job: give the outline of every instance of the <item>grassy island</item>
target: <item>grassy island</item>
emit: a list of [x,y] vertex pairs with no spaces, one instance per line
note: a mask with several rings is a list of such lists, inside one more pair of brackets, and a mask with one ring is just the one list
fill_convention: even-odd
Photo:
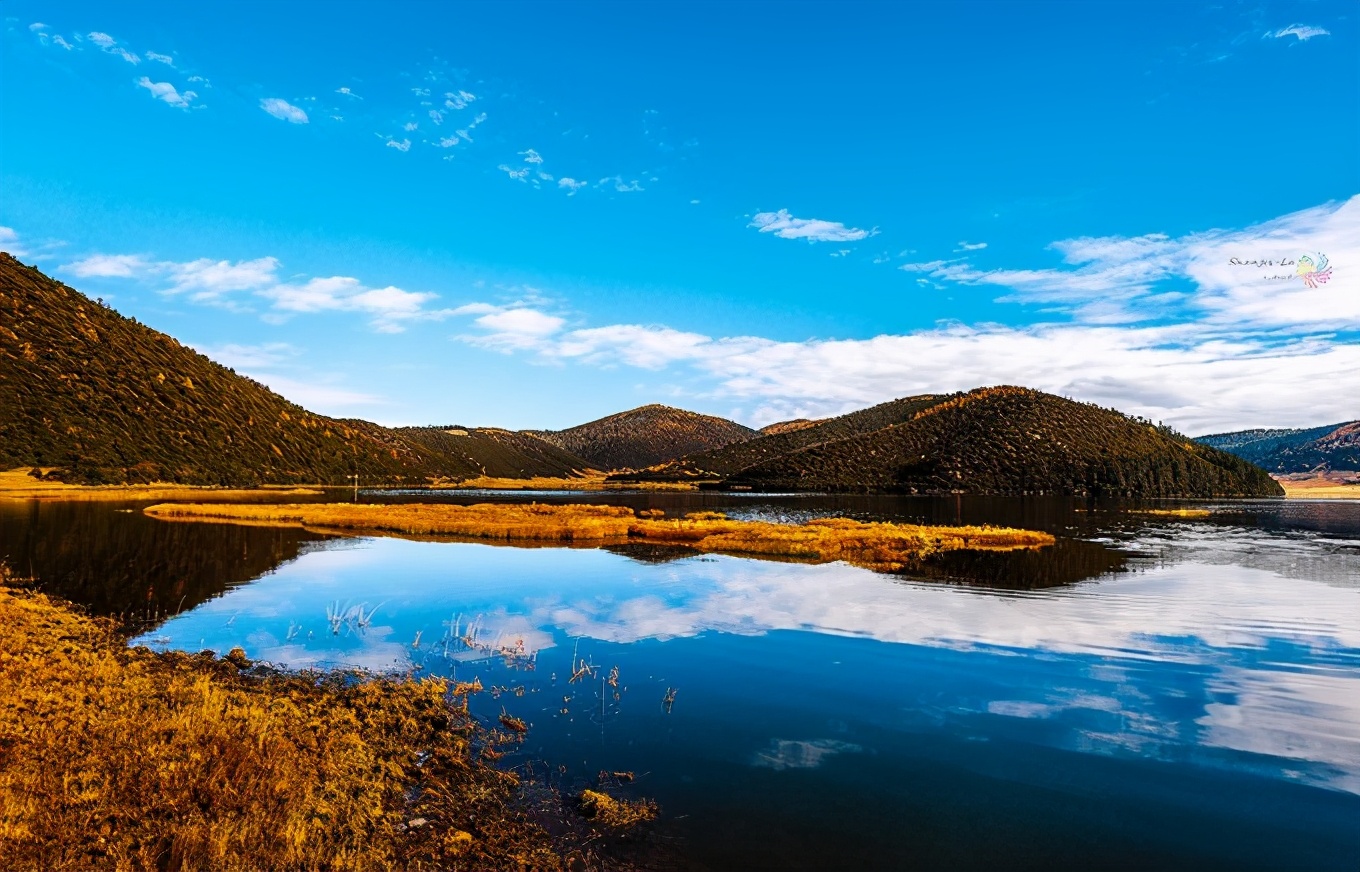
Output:
[[316,530],[403,536],[446,536],[488,540],[594,546],[625,541],[683,545],[705,552],[820,562],[842,561],[880,571],[898,571],[911,562],[938,552],[964,549],[1003,550],[1042,547],[1055,541],[1048,533],[999,527],[952,527],[863,522],[842,518],[819,519],[796,525],[730,519],[719,513],[702,512],[666,519],[658,509],[636,513],[628,507],[597,505],[485,504],[466,506],[418,504],[319,504],[249,505],[188,503],[155,505],[145,509],[147,514],[164,519],[245,523],[303,527]]

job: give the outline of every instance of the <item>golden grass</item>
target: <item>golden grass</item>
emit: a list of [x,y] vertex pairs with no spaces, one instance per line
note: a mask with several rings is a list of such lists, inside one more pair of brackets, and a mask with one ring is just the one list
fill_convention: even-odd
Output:
[[472,749],[489,735],[472,721],[445,682],[247,674],[245,657],[155,653],[127,647],[108,621],[82,617],[44,597],[0,588],[0,815],[0,853],[6,869],[349,870],[390,869],[560,869],[564,864],[545,831],[519,808],[516,777],[473,759]]
[[607,474],[602,472],[592,472],[581,476],[568,478],[550,477],[535,477],[520,479],[484,476],[452,482],[438,482],[434,489],[537,490],[601,491],[612,490],[686,491],[696,490],[696,484],[681,482],[651,482],[625,483],[607,481]]
[[1341,483],[1333,480],[1323,479],[1312,479],[1292,481],[1285,479],[1278,481],[1285,491],[1286,498],[1301,499],[1360,499],[1360,484]]
[[1132,514],[1187,518],[1204,518],[1212,516],[1212,510],[1200,508],[1175,508],[1173,509],[1149,509],[1133,510]]
[[513,542],[599,545],[630,540],[654,543],[680,543],[705,552],[785,558],[817,563],[839,560],[876,570],[895,571],[916,560],[937,552],[962,549],[1007,550],[1051,545],[1055,538],[1043,532],[991,527],[949,527],[860,522],[842,518],[821,519],[798,525],[732,520],[718,513],[703,512],[676,519],[638,516],[628,507],[593,505],[485,504],[462,506],[419,504],[327,504],[256,505],[170,504],[147,507],[146,514],[168,520],[223,521],[303,527],[316,530],[385,534],[410,537],[438,535]]
[[0,498],[25,499],[113,501],[128,500],[165,500],[198,499],[243,500],[273,498],[280,496],[319,495],[324,491],[309,488],[267,486],[257,489],[210,488],[168,483],[144,485],[115,485],[85,486],[53,481],[41,481],[29,475],[29,466],[0,472]]

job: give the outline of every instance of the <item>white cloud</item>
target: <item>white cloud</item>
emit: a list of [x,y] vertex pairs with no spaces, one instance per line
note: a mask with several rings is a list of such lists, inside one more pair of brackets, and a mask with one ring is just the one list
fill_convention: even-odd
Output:
[[[1206,317],[1214,324],[1241,323],[1274,327],[1299,326],[1338,329],[1360,329],[1360,274],[1342,264],[1360,263],[1360,199],[1360,195],[1346,202],[1315,207],[1238,231],[1213,230],[1172,238],[1160,233],[1131,237],[1076,238],[1051,245],[1071,268],[978,270],[961,261],[912,264],[901,267],[965,285],[991,285],[1011,289],[1004,301],[1047,303],[1087,321],[1128,322],[1164,317],[1186,310],[1187,316]],[[1294,260],[1307,253],[1328,255],[1336,269],[1330,283],[1309,289],[1297,275]],[[1233,259],[1265,262],[1261,268],[1231,263]]]
[[371,316],[374,328],[381,332],[400,332],[405,329],[402,322],[418,317],[431,318],[443,317],[443,313],[434,313],[422,310],[425,303],[437,297],[431,293],[409,292],[396,287],[369,288],[353,277],[333,276],[325,278],[314,278],[302,283],[284,283],[261,289],[260,295],[270,300],[277,311],[285,313],[318,313],[331,311],[364,313]]
[[427,113],[435,125],[437,126],[441,125],[444,118],[444,115],[442,111],[436,109],[432,109]]
[[517,168],[511,167],[505,164],[499,164],[497,169],[506,173],[509,178],[517,181],[526,182],[530,171],[530,167]]
[[152,266],[146,259],[138,255],[94,255],[59,268],[77,277],[111,277],[130,278],[145,274]]
[[861,240],[877,233],[877,230],[866,230],[848,227],[841,223],[817,219],[804,219],[792,217],[785,208],[775,212],[763,212],[755,214],[748,226],[757,229],[763,233],[772,233],[781,238],[788,239],[805,239],[811,242],[849,242]]
[[174,67],[174,62],[173,57],[151,51],[143,53],[148,60],[165,64]]
[[218,346],[195,346],[196,350],[221,364],[234,369],[248,370],[276,366],[297,357],[301,353],[297,348],[287,343],[277,342],[257,345],[245,345],[230,343]]
[[445,94],[445,106],[450,109],[455,110],[462,110],[477,99],[475,95],[463,90],[455,92],[449,92]]
[[[1360,264],[1360,199],[1318,207],[1238,231],[1211,231],[1175,239],[1162,235],[1069,239],[1051,246],[1073,264],[1073,269],[977,271],[960,262],[939,261],[905,265],[929,285],[933,280],[1008,288],[1010,300],[1041,298],[1059,302],[1076,320],[1023,326],[957,325],[864,339],[814,339],[792,343],[753,336],[713,337],[660,325],[618,324],[532,334],[499,330],[494,322],[476,322],[484,334],[460,339],[486,347],[531,354],[543,362],[579,362],[655,369],[675,365],[687,367],[709,396],[759,404],[749,423],[835,414],[912,393],[957,391],[988,384],[1020,384],[1162,420],[1193,434],[1261,426],[1321,424],[1354,417],[1353,392],[1336,389],[1360,373],[1360,342],[1346,336],[1360,329],[1360,285],[1350,264]],[[1329,254],[1334,272],[1329,282],[1310,289],[1294,274],[1283,281],[1259,278],[1259,268],[1231,264],[1230,258],[1296,259],[1302,250]],[[1111,295],[1120,307],[1163,307],[1163,317],[1146,325],[1113,324],[1117,313],[1096,304]],[[1173,319],[1167,317],[1166,291],[1152,287],[1165,278],[1181,284]]]
[[644,190],[636,179],[630,181],[626,181],[619,175],[602,178],[597,184],[601,186],[611,187],[618,192],[640,192]]
[[27,27],[31,32],[35,32],[44,30],[48,27],[46,24],[39,22],[34,22]]
[[285,100],[276,97],[261,99],[260,108],[273,117],[295,124],[305,124],[310,122],[307,113],[300,108],[291,104]]
[[1287,27],[1265,35],[1277,38],[1284,38],[1293,35],[1300,43],[1316,37],[1330,35],[1330,31],[1320,27],[1300,24],[1293,24]]
[[335,93],[345,95],[355,99],[364,99],[356,94],[348,87],[344,86],[336,89]]
[[386,147],[390,147],[402,152],[408,152],[411,147],[411,143],[410,139],[404,139],[400,141],[390,139],[385,142]]
[[15,230],[7,226],[0,226],[0,249],[9,252],[12,256],[19,257],[25,256],[27,252],[22,246],[19,241],[19,236]]
[[410,132],[418,130],[418,123],[414,122],[406,122],[403,126],[403,131]]
[[959,252],[967,252],[985,249],[988,247],[988,243],[984,242],[978,243],[969,243],[965,241],[960,241],[958,244],[959,247],[954,251]]
[[427,88],[412,88],[412,93],[418,96],[429,96],[431,91]]
[[405,323],[417,318],[439,320],[453,313],[447,310],[431,311],[424,307],[438,296],[428,292],[410,292],[394,286],[376,288],[365,285],[356,278],[341,276],[280,281],[278,274],[280,262],[273,256],[235,262],[202,258],[186,262],[154,261],[140,255],[94,255],[59,268],[63,271],[82,278],[96,277],[133,279],[157,285],[167,295],[185,295],[193,302],[243,309],[241,294],[269,302],[271,309],[263,318],[276,324],[294,315],[327,312],[353,312],[369,316],[371,325],[380,332],[402,332]]
[[185,109],[189,108],[191,101],[197,98],[196,92],[189,90],[179,93],[171,83],[165,82],[155,82],[144,76],[137,81],[138,86],[147,89],[153,97],[172,106]]
[[524,157],[524,162],[532,164],[543,164],[543,159],[536,150],[530,148],[517,154]]
[[52,43],[68,51],[73,50],[74,46],[69,43],[62,35],[55,35],[52,39]]
[[580,189],[587,186],[588,183],[574,179],[570,177],[563,177],[557,180],[559,188],[567,189],[568,196],[572,196]]
[[230,293],[257,289],[275,280],[279,261],[271,256],[256,259],[235,262],[205,258],[183,263],[163,262],[151,265],[155,271],[166,276],[169,282],[167,292],[172,294],[189,293],[196,302],[218,301]]
[[106,52],[113,54],[134,65],[140,64],[141,58],[118,45],[116,40],[105,32],[92,32],[87,35],[90,41]]

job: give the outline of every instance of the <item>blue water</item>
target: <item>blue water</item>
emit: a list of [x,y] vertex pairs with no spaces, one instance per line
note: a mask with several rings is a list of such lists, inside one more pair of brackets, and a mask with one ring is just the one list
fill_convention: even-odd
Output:
[[[639,778],[625,789],[660,801],[663,833],[681,857],[671,865],[696,869],[1360,869],[1360,504],[1234,504],[1205,520],[1141,517],[1059,506],[790,500],[728,506],[768,516],[831,512],[910,519],[1025,521],[1072,538],[1046,555],[1018,555],[1014,564],[958,565],[984,578],[951,582],[883,575],[839,564],[817,566],[712,556],[315,536],[204,524],[170,524],[102,508],[34,508],[26,515],[0,513],[0,539],[91,598],[89,576],[114,563],[144,582],[133,594],[184,608],[134,641],[161,648],[230,650],[288,667],[345,666],[483,682],[473,710],[492,723],[503,710],[531,723],[523,749],[503,760],[577,790],[605,772],[632,770]],[[211,572],[155,556],[172,546],[201,553]],[[581,659],[594,668],[588,678],[569,680]],[[82,540],[96,557],[75,558]]]

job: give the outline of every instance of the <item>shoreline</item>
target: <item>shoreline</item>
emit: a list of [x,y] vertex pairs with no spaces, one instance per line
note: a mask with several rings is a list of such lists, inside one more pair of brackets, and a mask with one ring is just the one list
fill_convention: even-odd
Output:
[[487,726],[470,713],[466,700],[482,686],[433,678],[387,677],[355,672],[282,672],[251,663],[238,648],[223,657],[131,648],[110,619],[88,617],[67,603],[8,585],[18,581],[0,564],[0,683],[8,689],[0,704],[0,735],[5,735],[5,777],[0,780],[0,853],[21,868],[158,868],[171,862],[195,868],[565,868],[582,851],[657,816],[654,803],[611,795],[599,783],[578,796],[539,785],[493,763],[520,743],[522,734]]
[[345,504],[321,503],[260,505],[171,503],[145,507],[144,514],[166,521],[209,522],[291,527],[353,535],[388,535],[403,538],[454,536],[513,544],[598,546],[628,542],[686,546],[701,552],[824,563],[838,560],[875,571],[898,571],[917,560],[942,552],[962,550],[1007,551],[1046,547],[1057,541],[1050,533],[1001,527],[945,526],[861,522],[843,518],[827,518],[796,524],[733,520],[717,512],[694,512],[678,518],[668,518],[658,509],[636,513],[628,507],[587,504],[556,505],[488,503],[465,506],[438,504]]

